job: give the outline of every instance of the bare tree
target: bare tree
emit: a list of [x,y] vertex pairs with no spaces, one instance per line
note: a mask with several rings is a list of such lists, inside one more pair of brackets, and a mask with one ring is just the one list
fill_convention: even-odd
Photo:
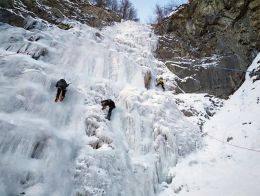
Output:
[[164,7],[164,12],[165,16],[169,14],[174,10],[177,8],[178,4],[176,0],[172,1]]
[[137,12],[135,8],[133,7],[132,6],[129,10],[129,14],[128,18],[129,20],[133,20],[138,21],[139,19],[137,17]]
[[168,15],[174,10],[176,9],[178,4],[177,5],[176,0],[172,1],[168,4],[164,6],[159,6],[161,5],[156,4],[154,11],[155,15],[155,18],[156,22],[159,22]]
[[111,3],[110,8],[112,11],[116,11],[117,13],[118,9],[118,1],[116,0],[111,0]]
[[119,0],[90,0],[91,2],[97,6],[102,7],[108,8],[110,10],[117,12],[123,19],[128,20],[133,20],[137,21],[139,20],[137,17],[137,12],[133,5],[130,1],[131,0],[120,0],[119,4],[118,1]]
[[106,7],[106,2],[107,4],[106,0],[95,0],[96,6],[101,7]]
[[132,3],[128,0],[121,0],[120,2],[119,9],[119,13],[122,18],[126,20],[133,20],[138,21],[137,14],[137,12]]
[[123,19],[127,19],[129,10],[131,5],[129,4],[131,4],[129,0],[121,0],[120,5],[120,12],[121,16]]
[[159,22],[163,19],[165,15],[164,16],[164,12],[163,9],[160,5],[156,4],[154,14],[155,12],[156,17],[156,21]]

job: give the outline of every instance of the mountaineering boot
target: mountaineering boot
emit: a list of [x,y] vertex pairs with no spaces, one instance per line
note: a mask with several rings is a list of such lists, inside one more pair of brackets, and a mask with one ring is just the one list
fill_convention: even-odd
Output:
[[61,103],[64,99],[64,97],[62,95],[60,98]]
[[59,79],[61,80],[57,81],[56,85],[55,85],[57,89],[57,92],[55,102],[60,101],[62,102],[65,97],[66,92],[66,88],[70,85],[63,79]]

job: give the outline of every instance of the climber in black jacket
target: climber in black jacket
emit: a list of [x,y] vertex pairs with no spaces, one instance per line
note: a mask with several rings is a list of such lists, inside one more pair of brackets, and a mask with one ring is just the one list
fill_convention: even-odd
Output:
[[112,111],[115,107],[115,103],[110,99],[105,100],[101,101],[102,109],[103,110],[108,106],[109,106],[109,110],[106,118],[109,120],[110,120]]
[[[60,96],[60,102],[61,101],[63,101],[64,97],[65,99],[66,89],[69,85],[64,79],[59,79],[61,80],[57,81],[56,85],[57,89],[57,92],[55,100],[56,103],[59,99]],[[61,94],[61,98],[60,95],[60,93]]]

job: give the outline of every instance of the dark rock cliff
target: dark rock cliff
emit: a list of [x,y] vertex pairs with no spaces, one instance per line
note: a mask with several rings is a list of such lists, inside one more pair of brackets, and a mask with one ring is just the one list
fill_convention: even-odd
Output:
[[118,22],[122,19],[116,14],[108,10],[98,7],[94,6],[83,0],[69,0],[71,1],[63,0],[0,0],[0,22],[8,23],[14,26],[24,27],[25,23],[25,19],[29,16],[35,18],[39,18],[47,21],[53,24],[59,25],[60,28],[68,29],[70,27],[63,23],[68,19],[73,19],[78,21],[89,25],[95,27],[100,27],[105,25],[109,25],[114,22]]
[[163,60],[167,65],[170,70],[179,76],[178,82],[180,89],[186,92],[204,92],[224,98],[226,98],[236,90],[243,82],[245,71],[252,60],[260,50],[260,0],[192,0],[190,3],[181,7],[172,15],[166,18],[155,26],[155,30],[160,36],[158,47],[156,52],[159,59]]

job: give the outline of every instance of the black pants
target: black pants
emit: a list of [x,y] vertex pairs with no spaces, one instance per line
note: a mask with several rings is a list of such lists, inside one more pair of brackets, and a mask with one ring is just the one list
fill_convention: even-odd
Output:
[[62,94],[63,99],[64,98],[66,93],[66,89],[58,87],[57,90],[56,98],[58,99],[60,95],[61,92]]
[[111,118],[112,110],[116,107],[109,107],[109,110],[107,115],[107,119],[110,120]]
[[165,88],[163,83],[161,84],[163,91],[165,91]]
[[161,86],[164,92],[165,90],[164,83],[157,83],[156,87],[157,86],[161,85]]

